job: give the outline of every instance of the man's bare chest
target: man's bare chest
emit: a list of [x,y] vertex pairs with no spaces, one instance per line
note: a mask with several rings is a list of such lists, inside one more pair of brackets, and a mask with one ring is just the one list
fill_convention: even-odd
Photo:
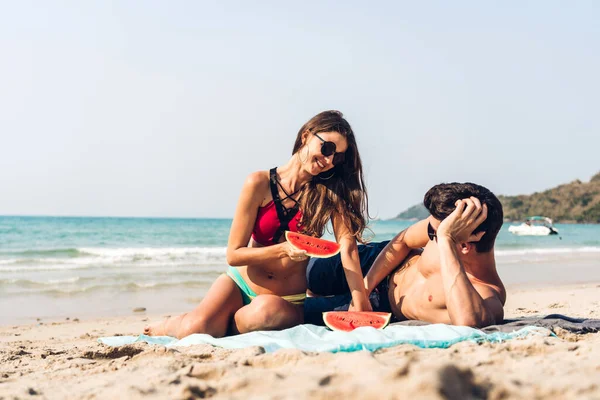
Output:
[[409,319],[424,319],[432,313],[446,312],[446,302],[441,274],[438,267],[434,268],[427,264],[427,259],[420,258],[415,260],[405,269],[398,272],[392,277],[390,297],[390,302],[395,313],[400,313],[405,317]]
[[446,302],[441,274],[430,274],[427,278],[420,274],[415,274],[414,278],[412,282],[406,281],[403,285],[398,287],[398,298],[403,297],[405,305],[415,307],[433,309],[446,309]]

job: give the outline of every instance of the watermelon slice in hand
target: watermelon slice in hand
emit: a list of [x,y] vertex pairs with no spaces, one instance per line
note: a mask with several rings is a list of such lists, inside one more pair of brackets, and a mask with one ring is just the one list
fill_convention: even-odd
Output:
[[325,258],[333,256],[339,253],[340,249],[340,245],[338,243],[310,236],[295,232],[286,231],[285,233],[286,239],[296,250],[305,250],[310,257]]
[[391,313],[379,312],[357,312],[336,311],[332,312],[323,312],[323,319],[325,323],[330,329],[338,331],[351,331],[359,327],[370,326],[378,329],[382,329],[390,323]]

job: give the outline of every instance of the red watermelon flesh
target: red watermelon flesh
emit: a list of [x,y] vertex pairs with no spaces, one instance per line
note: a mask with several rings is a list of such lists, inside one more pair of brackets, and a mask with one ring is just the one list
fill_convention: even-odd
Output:
[[340,250],[340,246],[338,243],[310,236],[295,232],[285,231],[286,240],[296,249],[299,250],[305,250],[310,257],[325,258],[336,255]]
[[355,312],[338,311],[334,312],[323,312],[323,319],[325,323],[330,329],[338,331],[351,331],[359,327],[370,326],[378,329],[382,329],[390,323],[391,313],[379,312]]

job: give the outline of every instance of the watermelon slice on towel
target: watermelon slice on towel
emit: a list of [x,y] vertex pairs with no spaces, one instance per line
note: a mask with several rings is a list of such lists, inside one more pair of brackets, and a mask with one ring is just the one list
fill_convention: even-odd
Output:
[[332,312],[323,312],[323,319],[325,323],[330,329],[338,331],[351,331],[359,327],[370,326],[378,329],[382,329],[390,323],[391,313],[379,312],[359,312],[337,311]]

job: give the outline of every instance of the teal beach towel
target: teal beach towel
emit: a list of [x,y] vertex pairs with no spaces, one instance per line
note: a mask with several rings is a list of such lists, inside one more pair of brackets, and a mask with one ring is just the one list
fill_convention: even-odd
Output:
[[468,327],[437,324],[418,326],[389,326],[381,330],[370,327],[362,327],[350,332],[331,331],[324,327],[306,324],[280,331],[261,331],[221,338],[215,338],[206,334],[193,334],[180,340],[167,336],[151,337],[146,335],[105,337],[97,340],[101,343],[111,346],[120,346],[140,342],[170,347],[179,346],[190,346],[198,344],[208,344],[229,349],[239,349],[254,346],[262,346],[268,353],[284,348],[294,348],[310,352],[350,352],[362,350],[373,351],[402,344],[411,344],[423,348],[446,348],[461,341],[484,342],[500,342],[533,334],[545,336],[553,335],[547,328],[528,326],[510,333],[502,332],[486,333],[480,330]]

